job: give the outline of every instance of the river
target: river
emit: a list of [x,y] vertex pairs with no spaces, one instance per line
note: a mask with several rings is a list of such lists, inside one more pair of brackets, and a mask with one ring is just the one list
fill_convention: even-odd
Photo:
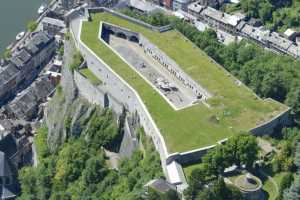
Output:
[[37,11],[40,6],[46,0],[0,0],[0,54],[3,52],[7,45],[14,41],[17,34],[18,33],[26,29],[26,25],[29,21],[34,19],[37,18]]

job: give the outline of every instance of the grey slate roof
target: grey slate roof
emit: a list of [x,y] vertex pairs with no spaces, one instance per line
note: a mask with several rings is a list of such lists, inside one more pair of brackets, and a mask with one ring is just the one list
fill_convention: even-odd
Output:
[[42,23],[45,23],[57,26],[63,28],[65,28],[66,27],[64,21],[57,19],[48,17],[44,17],[42,21]]
[[202,11],[201,14],[209,17],[212,18],[217,21],[220,22],[234,26],[236,26],[240,20],[239,17],[238,17],[234,15],[230,15],[226,13],[224,13],[220,11],[210,7],[208,7]]
[[11,58],[11,62],[17,66],[17,67],[21,67],[28,62],[29,62],[29,61],[31,58],[31,56],[29,52],[28,52],[24,49],[21,50],[21,51],[16,54],[16,55]]
[[20,70],[15,67],[17,66],[14,66],[14,65],[10,63],[11,64],[9,64],[2,69],[0,69],[0,86],[6,83],[12,79],[16,76],[17,76],[17,75]]
[[161,179],[155,179],[151,181],[146,184],[145,186],[150,187],[156,191],[157,191],[161,193],[165,193],[171,190],[172,190],[176,191],[176,187],[170,183],[165,180]]
[[200,13],[205,7],[200,4],[200,2],[195,2],[188,5],[188,10],[190,10],[196,13]]
[[45,32],[41,31],[34,35],[33,37],[25,46],[26,49],[33,55],[34,55],[40,51],[46,45],[54,38],[50,38]]
[[25,90],[11,102],[8,105],[8,109],[12,112],[20,119],[24,119],[26,120],[31,118],[32,117],[30,111],[31,111],[38,108],[39,103],[45,98],[54,90],[55,86],[48,77],[49,76],[43,76],[36,80],[30,87]]
[[16,187],[13,185],[2,185],[4,186],[0,187],[1,200],[11,199],[15,197],[16,197],[17,192],[16,191]]
[[0,152],[0,177],[8,176],[12,176],[13,174],[11,170],[5,155],[6,154],[1,151]]

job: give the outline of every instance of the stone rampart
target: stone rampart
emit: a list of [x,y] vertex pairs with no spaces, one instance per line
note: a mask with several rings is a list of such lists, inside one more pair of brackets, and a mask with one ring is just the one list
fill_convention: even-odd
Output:
[[109,96],[113,96],[114,98],[119,100],[130,113],[137,113],[140,118],[140,124],[144,129],[146,134],[151,137],[156,148],[160,155],[162,163],[163,169],[166,173],[166,166],[165,161],[168,155],[167,149],[165,143],[165,142],[152,118],[141,99],[134,89],[132,88],[100,58],[92,51],[80,40],[80,41],[78,46],[83,56],[87,62],[88,67],[96,76],[102,80],[105,86],[105,90]]
[[173,26],[169,25],[159,27],[157,26],[153,26],[140,20],[133,18],[123,14],[104,7],[94,7],[92,8],[86,8],[85,11],[85,17],[89,20],[91,20],[91,13],[107,12],[115,16],[117,16],[121,18],[129,21],[142,26],[149,29],[154,30],[152,31],[164,32],[169,30],[173,28],[171,27]]
[[256,127],[249,130],[249,132],[256,136],[269,135],[273,133],[276,128],[286,126],[291,124],[292,122],[292,120],[290,116],[290,108],[286,108],[288,109],[279,114],[270,120],[264,123],[259,125]]

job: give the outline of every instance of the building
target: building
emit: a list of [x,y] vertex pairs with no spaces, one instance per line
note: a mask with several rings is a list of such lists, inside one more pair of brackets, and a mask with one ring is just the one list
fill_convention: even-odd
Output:
[[155,179],[150,181],[144,186],[146,191],[145,194],[148,195],[151,191],[151,190],[161,195],[161,196],[166,195],[172,193],[176,195],[176,186],[170,183],[163,179]]
[[180,10],[187,11],[188,4],[192,1],[189,0],[173,0],[172,3],[172,9],[175,11]]
[[147,1],[137,0],[130,0],[128,6],[132,9],[136,10],[143,13],[148,13],[153,12],[159,10],[158,6]]
[[192,3],[188,5],[188,13],[194,16],[198,19],[200,18],[200,14],[205,7],[206,6],[204,6],[199,2],[198,1],[193,3]]
[[225,13],[210,7],[206,7],[200,14],[200,21],[204,21],[203,22],[208,24],[211,27],[215,29],[220,29],[227,32],[235,35],[237,32],[236,27],[242,19],[240,16],[232,15]]
[[4,154],[1,150],[0,153],[0,198],[1,200],[5,200],[14,199],[17,195],[18,187],[17,189],[16,178],[16,174],[15,170],[13,170],[11,165],[6,157],[5,152]]
[[17,86],[21,81],[21,73],[19,69],[14,65],[11,63],[9,63],[9,64],[3,67],[0,67],[0,102],[2,102],[13,96],[16,91],[17,87]]
[[47,101],[47,97],[55,90],[55,85],[50,78],[50,76],[46,75],[48,76],[43,76],[36,80],[30,87],[25,90],[11,102],[6,106],[7,111],[16,118],[24,120],[29,121],[36,118],[38,116],[39,112],[39,105],[42,103]]
[[9,60],[8,64],[3,67],[0,67],[0,103],[2,104],[6,101],[12,97],[19,91],[23,89],[29,85],[36,78],[38,74],[41,70],[50,60],[55,52],[56,48],[54,38],[42,31],[35,34],[25,45],[22,49],[15,53],[14,53],[13,57]]
[[200,5],[207,6],[215,8],[219,8],[225,1],[226,0],[202,0],[198,1]]
[[173,4],[172,0],[162,0],[160,4],[164,6],[166,8],[172,10],[173,8],[172,9]]
[[61,5],[65,10],[69,10],[75,7],[76,5],[76,0],[61,0]]
[[294,42],[296,42],[297,38],[299,38],[300,36],[300,32],[298,31],[296,31],[292,29],[287,29],[284,33],[286,37],[290,40]]
[[46,18],[43,18],[42,22],[40,23],[42,23],[42,27],[43,31],[47,32],[49,35],[53,35],[53,36],[55,35],[66,28],[66,26],[64,22],[64,21],[57,19],[48,17],[44,17]]

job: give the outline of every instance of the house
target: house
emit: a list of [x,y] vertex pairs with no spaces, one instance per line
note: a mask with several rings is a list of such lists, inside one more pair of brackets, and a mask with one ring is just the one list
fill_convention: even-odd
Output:
[[16,97],[13,101],[9,103],[6,107],[7,112],[9,113],[18,119],[21,119],[26,121],[30,121],[36,118],[38,114],[40,104],[47,101],[47,97],[55,90],[55,85],[52,81],[48,75],[39,78],[28,88]]
[[150,181],[144,186],[145,190],[145,194],[146,196],[150,194],[148,193],[154,192],[160,195],[161,196],[167,195],[169,196],[171,195],[177,197],[176,186],[170,183],[163,179],[155,179]]
[[48,17],[44,17],[41,23],[42,23],[42,30],[48,33],[48,34],[53,36],[60,32],[66,28],[66,26],[64,22],[64,21],[57,19]]
[[294,42],[296,42],[297,38],[299,38],[300,36],[300,32],[298,31],[296,31],[292,29],[287,29],[284,33],[285,36],[290,40]]
[[172,9],[175,11],[180,10],[187,11],[187,8],[191,1],[192,0],[173,0],[172,3]]
[[18,192],[18,187],[16,183],[16,174],[15,170],[13,170],[11,165],[6,157],[6,155],[4,152],[0,151],[0,199],[2,200],[6,200],[13,199],[17,196]]
[[38,74],[41,70],[50,60],[55,52],[56,47],[55,45],[54,38],[42,31],[40,31],[33,36],[24,46],[24,47],[13,55],[13,56],[5,66],[0,68],[0,103],[3,104],[7,100],[15,95],[19,91],[27,87],[36,78]]

